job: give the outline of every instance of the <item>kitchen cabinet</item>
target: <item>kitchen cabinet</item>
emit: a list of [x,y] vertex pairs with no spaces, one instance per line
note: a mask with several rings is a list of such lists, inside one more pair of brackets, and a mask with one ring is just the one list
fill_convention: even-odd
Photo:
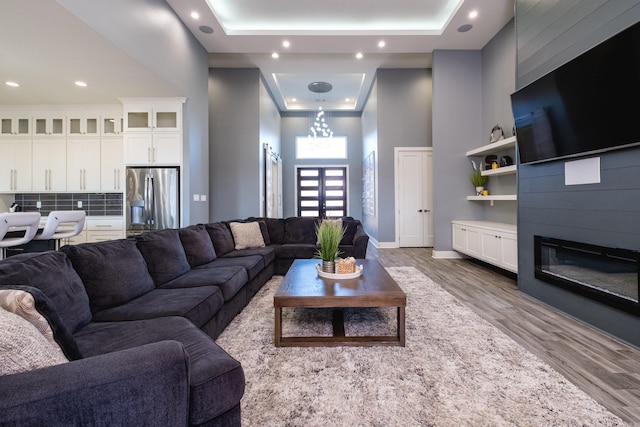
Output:
[[124,221],[122,217],[117,217],[117,219],[91,218],[87,218],[85,227],[86,231],[86,242],[96,242],[112,240],[124,238],[125,233],[124,230]]
[[67,117],[67,134],[69,137],[84,136],[100,136],[100,117],[97,111],[94,113],[70,113]]
[[517,273],[517,231],[515,225],[484,221],[452,221],[452,235],[453,249],[464,254],[491,264],[512,272]]
[[169,165],[181,165],[182,157],[182,135],[179,133],[165,133],[163,134],[125,134],[124,138],[125,152],[125,163],[128,165],[152,165],[156,164]]
[[0,136],[5,137],[30,136],[32,131],[31,128],[31,114],[27,112],[0,112]]
[[123,121],[123,116],[121,111],[119,112],[107,112],[102,115],[101,120],[101,136],[117,136],[122,134],[124,126]]
[[146,103],[134,102],[130,103],[124,101],[124,132],[147,132],[151,131],[158,132],[178,132],[182,130],[182,103],[185,101],[171,101],[167,102],[163,101],[151,101]]
[[101,138],[100,170],[101,176],[100,182],[101,188],[103,192],[121,192],[124,188],[124,172],[123,149],[123,139],[121,138]]
[[66,143],[67,163],[66,172],[67,176],[66,191],[88,191],[97,192],[101,191],[101,142],[99,138],[90,138],[68,138]]
[[51,136],[55,137],[66,136],[66,117],[64,113],[56,113],[46,112],[44,113],[36,113],[33,118],[34,127],[33,132],[33,137],[40,137]]
[[8,139],[0,138],[0,192],[27,192],[32,190],[32,143],[31,139]]
[[33,174],[33,191],[66,191],[66,167],[67,163],[66,154],[66,149],[67,139],[56,139],[33,139],[33,154],[32,158]]

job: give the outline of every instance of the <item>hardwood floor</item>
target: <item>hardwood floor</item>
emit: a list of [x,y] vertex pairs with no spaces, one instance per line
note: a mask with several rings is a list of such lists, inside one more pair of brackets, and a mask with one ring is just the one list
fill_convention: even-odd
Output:
[[429,248],[376,249],[370,246],[367,253],[368,258],[378,258],[384,266],[413,266],[429,277],[484,318],[549,365],[609,410],[631,425],[640,427],[640,349],[613,338],[592,327],[570,317],[519,292],[514,279],[498,273],[488,266],[469,260],[433,259]]

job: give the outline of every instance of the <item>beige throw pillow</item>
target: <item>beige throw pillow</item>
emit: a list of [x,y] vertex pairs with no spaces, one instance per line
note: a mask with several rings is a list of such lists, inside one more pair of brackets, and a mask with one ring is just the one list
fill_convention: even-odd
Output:
[[68,362],[60,350],[51,345],[33,324],[20,316],[0,308],[0,344],[0,375],[8,375],[60,364]]
[[41,313],[36,310],[34,297],[29,292],[16,289],[7,289],[5,290],[0,290],[0,307],[23,318],[33,325],[46,339],[51,345],[59,351],[62,356],[64,354],[56,341],[55,341],[52,329],[46,318]]
[[230,227],[234,240],[236,250],[254,248],[265,247],[265,243],[258,222],[249,222],[245,223],[235,222],[231,222]]

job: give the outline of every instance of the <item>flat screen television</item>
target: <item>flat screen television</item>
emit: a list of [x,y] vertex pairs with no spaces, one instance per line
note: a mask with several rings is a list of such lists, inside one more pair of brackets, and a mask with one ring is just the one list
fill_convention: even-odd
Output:
[[515,123],[520,163],[532,163],[582,155],[640,145],[640,22],[612,37],[537,80],[511,94],[512,111]]

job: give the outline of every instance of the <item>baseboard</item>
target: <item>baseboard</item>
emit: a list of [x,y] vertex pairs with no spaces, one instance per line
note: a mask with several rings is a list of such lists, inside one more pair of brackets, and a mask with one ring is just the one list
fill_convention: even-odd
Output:
[[395,242],[377,242],[378,245],[377,248],[386,249],[394,249],[399,247],[397,243]]
[[438,259],[458,259],[467,258],[466,256],[456,251],[439,251],[433,250],[432,253],[432,257]]

